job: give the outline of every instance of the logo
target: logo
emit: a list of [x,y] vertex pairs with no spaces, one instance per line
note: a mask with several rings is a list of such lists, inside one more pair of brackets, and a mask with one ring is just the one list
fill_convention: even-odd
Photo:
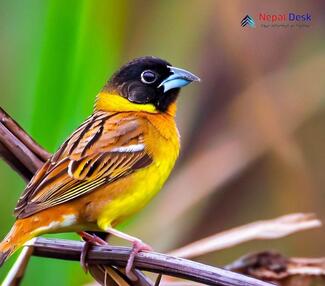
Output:
[[281,13],[277,13],[259,12],[258,14],[254,15],[256,22],[252,16],[246,15],[241,21],[241,26],[244,27],[249,26],[247,27],[254,28],[257,26],[261,28],[307,28],[311,27],[312,21],[312,14],[308,12],[302,13],[291,12]]
[[294,13],[290,12],[292,13],[275,14],[261,13],[259,13],[259,20],[263,22],[287,22],[285,21],[294,22],[292,21],[299,22],[310,22],[312,21],[312,17],[311,14],[308,13],[304,14],[298,14]]
[[241,20],[241,26],[244,27],[248,25],[249,27],[254,28],[255,28],[255,22],[253,18],[251,16],[247,15]]

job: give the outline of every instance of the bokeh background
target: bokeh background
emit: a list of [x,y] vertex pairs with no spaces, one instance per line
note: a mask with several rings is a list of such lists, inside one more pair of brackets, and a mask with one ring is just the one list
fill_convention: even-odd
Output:
[[[176,168],[164,189],[145,210],[119,228],[140,237],[159,251],[165,251],[226,229],[256,220],[270,218],[293,212],[314,212],[325,221],[325,154],[324,150],[325,142],[325,1],[268,1],[250,0],[222,1],[212,0],[146,1],[124,1],[88,0],[78,1],[52,0],[4,1],[0,3],[0,68],[1,106],[19,122],[47,150],[54,152],[65,138],[91,113],[95,96],[110,75],[122,64],[138,56],[153,55],[165,58],[176,66],[188,69],[202,77],[202,82],[184,89],[180,98],[177,119],[182,139],[182,152]],[[289,256],[325,256],[324,245],[325,227],[279,240],[253,242],[198,258],[202,262],[222,266],[249,252],[267,249],[276,249]],[[22,285],[80,285],[91,281],[91,277],[84,274],[78,263],[36,258],[32,258]],[[24,181],[1,160],[0,165],[0,236],[4,236],[13,222],[12,210],[24,186]],[[311,26],[300,28],[261,28],[257,17],[260,12],[281,14],[291,12],[312,14]],[[240,21],[247,13],[256,19],[256,28],[240,27]],[[14,259],[10,260],[0,271],[0,281],[4,277]],[[74,234],[55,236],[79,239]]]

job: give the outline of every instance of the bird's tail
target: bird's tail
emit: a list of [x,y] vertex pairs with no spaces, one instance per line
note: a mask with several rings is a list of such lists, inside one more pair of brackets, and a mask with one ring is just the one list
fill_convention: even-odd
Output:
[[0,268],[4,262],[19,248],[26,242],[35,236],[27,229],[26,228],[26,224],[24,224],[24,219],[20,220],[17,220],[10,231],[0,244]]

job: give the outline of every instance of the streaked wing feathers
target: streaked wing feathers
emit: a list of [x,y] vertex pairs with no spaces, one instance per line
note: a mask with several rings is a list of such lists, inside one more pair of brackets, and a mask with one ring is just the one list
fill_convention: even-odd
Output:
[[109,114],[102,112],[97,112],[86,120],[68,139],[52,157],[36,174],[26,188],[18,202],[15,211],[16,218],[22,218],[27,217],[37,212],[74,199],[86,194],[104,185],[126,176],[138,169],[148,166],[152,162],[152,158],[147,154],[143,140],[144,129],[144,124],[140,124],[140,119],[128,118],[117,113],[113,114]]

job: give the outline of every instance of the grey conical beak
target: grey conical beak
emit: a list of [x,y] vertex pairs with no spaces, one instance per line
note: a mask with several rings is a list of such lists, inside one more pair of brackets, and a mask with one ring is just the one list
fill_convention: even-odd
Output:
[[186,70],[174,67],[169,67],[170,70],[172,74],[164,80],[162,81],[158,87],[158,88],[163,87],[163,89],[164,93],[172,89],[184,87],[194,81],[200,81],[200,78]]

